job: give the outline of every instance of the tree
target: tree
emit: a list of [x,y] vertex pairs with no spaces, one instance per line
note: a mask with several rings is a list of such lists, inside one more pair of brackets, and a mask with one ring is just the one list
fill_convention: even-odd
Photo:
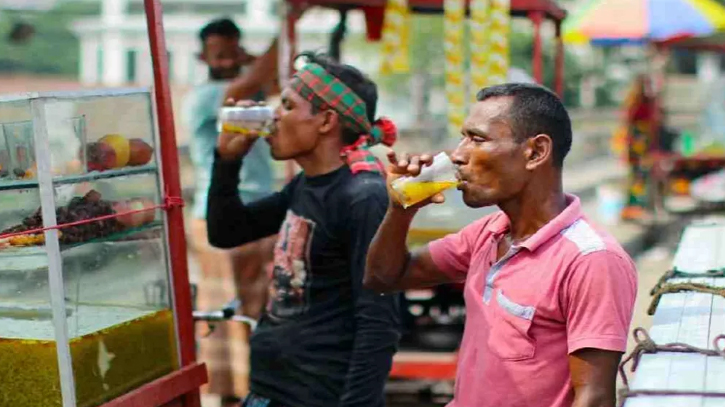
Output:
[[[97,14],[100,5],[86,2],[62,2],[50,12],[35,12],[3,11],[0,15],[0,72],[23,72],[68,75],[77,75],[79,60],[79,42],[69,28],[71,21],[84,15]],[[33,37],[26,42],[16,43],[9,41],[7,37],[15,27],[18,21],[22,21],[31,25],[35,31]]]

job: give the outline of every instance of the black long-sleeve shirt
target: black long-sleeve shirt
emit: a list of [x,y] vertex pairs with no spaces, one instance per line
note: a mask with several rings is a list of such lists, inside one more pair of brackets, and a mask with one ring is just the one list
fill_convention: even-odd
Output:
[[386,211],[388,199],[384,181],[380,175],[366,172],[353,175],[347,166],[323,175],[312,177],[299,174],[280,192],[255,202],[242,203],[237,192],[240,162],[225,162],[216,157],[209,194],[207,218],[209,240],[213,246],[229,248],[279,233],[274,256],[274,270],[267,309],[251,338],[251,391],[291,407],[384,407],[383,389],[400,336],[399,297],[394,295],[382,296],[363,288],[362,283],[368,247]]

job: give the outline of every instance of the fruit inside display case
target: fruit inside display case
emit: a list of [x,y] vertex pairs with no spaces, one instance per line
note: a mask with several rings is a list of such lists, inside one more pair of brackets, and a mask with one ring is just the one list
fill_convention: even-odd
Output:
[[[72,398],[72,406],[95,407],[179,368],[175,319],[172,311],[164,201],[156,159],[155,136],[149,90],[113,92],[101,91],[33,98],[5,103],[0,96],[0,163],[23,170],[0,177],[0,406],[66,406]],[[73,398],[66,397],[69,387]]]

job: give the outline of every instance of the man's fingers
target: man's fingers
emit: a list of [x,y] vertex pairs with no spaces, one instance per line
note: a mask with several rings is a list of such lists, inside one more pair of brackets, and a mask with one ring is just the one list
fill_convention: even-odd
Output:
[[445,201],[445,197],[443,194],[439,193],[438,193],[431,198],[431,202],[438,204],[444,203]]
[[388,160],[392,167],[391,171],[397,174],[402,174],[415,176],[419,175],[424,167],[432,165],[434,158],[431,154],[414,155],[410,155],[406,153],[397,154],[392,150],[387,152]]
[[389,163],[395,166],[397,166],[397,160],[398,162],[397,155],[394,150],[391,150],[387,152],[387,157],[389,161]]
[[237,101],[236,104],[237,107],[251,107],[257,105],[257,102],[250,100],[240,100],[242,101]]
[[433,162],[433,157],[429,154],[424,154],[419,157],[419,159],[420,165],[425,166],[430,166]]
[[227,98],[224,103],[224,106],[235,106],[236,103],[234,99],[232,98]]
[[407,167],[407,172],[414,176],[419,174],[420,172],[420,163],[419,165],[420,160],[418,156],[414,156],[410,158],[410,163]]
[[404,154],[401,154],[398,160],[397,165],[399,169],[403,170],[407,168],[409,164],[409,157],[407,153],[402,153]]

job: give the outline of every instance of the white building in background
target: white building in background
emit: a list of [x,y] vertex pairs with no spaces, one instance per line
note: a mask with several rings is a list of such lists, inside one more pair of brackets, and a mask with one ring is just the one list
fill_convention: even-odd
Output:
[[[72,28],[80,40],[80,80],[84,85],[119,86],[134,84],[150,86],[153,82],[143,0],[99,0],[102,4],[100,16],[75,21]],[[170,77],[173,85],[183,86],[196,84],[206,79],[208,73],[196,57],[200,49],[198,34],[200,29],[211,20],[223,16],[230,17],[237,22],[243,33],[243,43],[250,53],[262,53],[279,31],[280,24],[279,9],[281,0],[163,0],[165,34],[170,62]],[[304,15],[298,24],[299,49],[319,49],[327,46],[329,34],[338,22],[338,15],[334,10],[314,9]],[[364,33],[365,25],[362,13],[350,13],[348,20],[348,34]],[[366,65],[351,53],[346,53],[346,62]]]

